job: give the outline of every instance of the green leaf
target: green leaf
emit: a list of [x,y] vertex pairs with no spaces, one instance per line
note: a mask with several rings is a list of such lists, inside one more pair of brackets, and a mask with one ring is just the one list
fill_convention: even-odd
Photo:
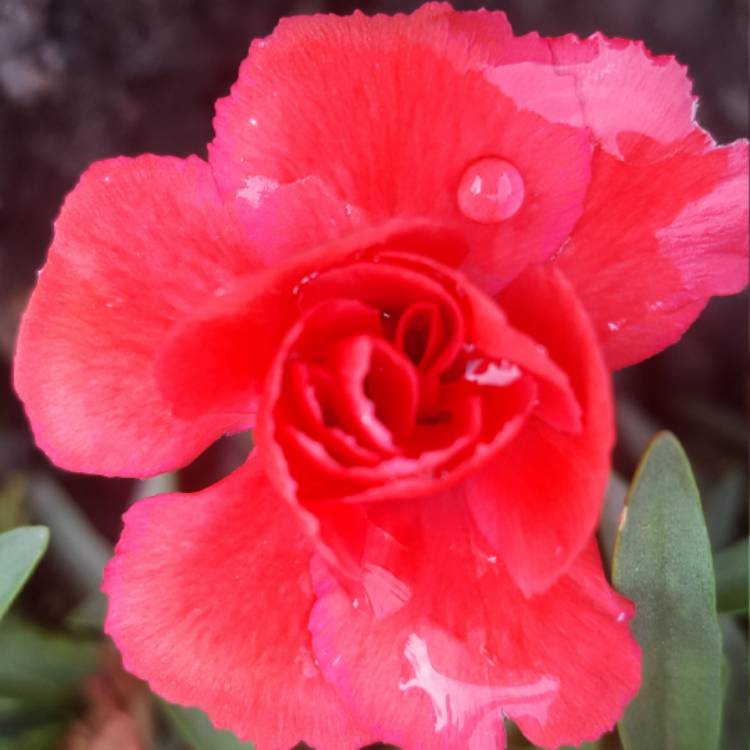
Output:
[[748,578],[749,556],[748,537],[732,546],[717,553],[714,559],[717,604],[719,611],[727,613],[748,611]]
[[31,514],[46,525],[51,532],[50,557],[69,584],[85,595],[100,589],[104,567],[112,554],[111,546],[92,525],[67,492],[54,477],[39,473],[30,478],[28,484],[28,507]]
[[48,632],[26,623],[9,618],[0,625],[0,695],[23,701],[32,701],[40,713],[43,707],[51,712],[74,701],[81,681],[98,666],[99,645],[90,641]]
[[723,638],[725,661],[727,666],[721,746],[722,750],[746,750],[750,745],[750,713],[747,705],[750,694],[750,678],[748,674],[748,645],[746,635],[735,619],[729,616],[723,616],[720,620]]
[[67,728],[64,722],[39,724],[9,736],[0,735],[0,750],[54,750],[60,746],[60,741]]
[[0,534],[0,618],[2,618],[28,579],[45,552],[49,541],[49,532],[47,528],[42,526],[30,526],[13,529]]
[[102,632],[107,610],[107,598],[101,591],[93,593],[86,597],[77,605],[71,610],[65,619],[66,626],[73,630],[80,631],[87,631]]
[[26,483],[22,475],[14,474],[6,481],[0,490],[0,533],[28,524],[25,511]]
[[669,433],[660,433],[653,439],[641,461],[630,489],[615,551],[613,574],[615,588],[636,603],[637,613],[633,623],[633,632],[643,651],[643,680],[640,692],[628,708],[619,726],[624,750],[717,750],[721,719],[721,636],[717,619],[713,567],[709,540],[701,510],[699,494],[686,455],[676,438]]
[[203,712],[197,709],[180,707],[160,700],[159,704],[165,716],[189,745],[196,750],[254,750],[254,745],[250,743],[242,743],[231,732],[217,730]]

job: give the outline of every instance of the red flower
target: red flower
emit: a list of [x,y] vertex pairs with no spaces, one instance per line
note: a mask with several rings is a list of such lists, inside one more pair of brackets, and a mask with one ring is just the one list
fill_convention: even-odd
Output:
[[612,726],[639,687],[639,651],[627,628],[633,607],[607,587],[593,536],[609,468],[613,429],[609,370],[641,360],[678,339],[712,295],[734,293],[746,284],[747,144],[718,147],[693,122],[694,103],[683,67],[626,40],[514,37],[503,15],[430,4],[408,17],[308,17],[283,21],[269,39],[254,43],[230,97],[219,102],[209,162],[149,156],[96,163],[87,171],[61,211],[48,261],[21,326],[15,378],[40,445],[62,468],[113,475],[144,476],[181,467],[222,434],[255,425],[256,450],[243,468],[202,493],[145,499],[131,510],[104,584],[111,600],[107,626],[129,668],[171,701],[202,706],[215,722],[266,748],[286,749],[302,738],[318,748],[353,748],[377,738],[411,748],[495,748],[504,746],[503,717],[511,717],[534,743],[547,747],[593,739]]

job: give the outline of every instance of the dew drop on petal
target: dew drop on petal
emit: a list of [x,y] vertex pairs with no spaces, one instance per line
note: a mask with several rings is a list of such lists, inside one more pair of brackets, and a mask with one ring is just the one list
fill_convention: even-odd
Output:
[[457,200],[460,211],[468,218],[479,223],[497,223],[510,219],[518,212],[525,198],[525,185],[520,173],[511,163],[496,157],[486,157],[473,162],[464,171],[459,182],[457,193]]
[[506,387],[520,378],[522,373],[518,366],[504,360],[497,362],[484,358],[470,360],[465,364],[464,380],[481,385],[499,387]]

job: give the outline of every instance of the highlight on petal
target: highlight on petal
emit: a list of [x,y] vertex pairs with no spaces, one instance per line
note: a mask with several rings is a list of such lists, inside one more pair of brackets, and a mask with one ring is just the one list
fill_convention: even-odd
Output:
[[309,572],[310,546],[292,514],[269,486],[256,458],[221,482],[195,495],[173,494],[140,500],[126,513],[124,529],[114,557],[106,569],[104,588],[110,600],[105,629],[121,651],[126,669],[146,681],[167,700],[204,709],[215,724],[254,742],[258,750],[290,749],[302,739],[321,750],[359,747],[375,740],[351,720],[334,690],[326,684],[317,668],[307,622],[314,595]]
[[[459,15],[445,6],[429,5],[410,16],[320,16],[283,19],[270,37],[253,43],[230,96],[217,103],[216,136],[208,151],[220,187],[229,198],[242,197],[257,178],[287,186],[309,178],[320,180],[335,198],[356,208],[364,222],[378,223],[391,218],[420,216],[458,225],[472,249],[462,268],[493,293],[529,262],[546,258],[557,248],[578,218],[588,182],[591,148],[588,131],[548,120],[516,102],[485,77],[489,60],[484,47],[470,44],[471,35],[452,31],[451,18]],[[465,171],[479,160],[490,158],[511,164],[523,185],[523,200],[512,212],[500,211],[491,222],[462,211],[458,193]],[[507,186],[499,174],[497,179],[468,185],[486,196],[502,196]],[[290,194],[289,211],[304,209]]]
[[476,536],[461,492],[451,492],[392,509],[376,508],[362,529],[363,568],[369,572],[361,585],[338,583],[319,559],[313,562],[316,599],[310,622],[314,651],[326,680],[335,687],[356,719],[381,738],[407,750],[418,748],[492,750],[505,747],[504,718],[511,717],[533,743],[549,748],[595,739],[612,727],[640,685],[640,654],[627,626],[634,607],[608,588],[593,541],[557,582],[544,593],[527,599],[518,589],[499,558]]
[[259,266],[231,210],[220,201],[209,166],[195,157],[184,160],[146,155],[135,159],[120,158],[92,164],[67,199],[56,223],[53,244],[21,325],[15,360],[15,386],[25,405],[37,443],[57,465],[70,470],[112,475],[147,476],[184,465],[233,425],[233,418],[212,416],[192,423],[175,417],[159,390],[153,370],[155,355],[169,329],[198,303],[237,277]]

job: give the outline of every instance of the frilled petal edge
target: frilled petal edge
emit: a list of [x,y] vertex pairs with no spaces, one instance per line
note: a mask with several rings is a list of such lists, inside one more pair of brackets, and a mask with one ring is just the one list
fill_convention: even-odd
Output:
[[230,729],[242,738],[252,740],[259,750],[287,750],[302,740],[321,750],[357,748],[374,740],[353,723],[333,689],[324,682],[314,660],[307,623],[313,599],[309,569],[310,549],[290,512],[269,486],[257,461],[252,457],[247,464],[223,481],[195,495],[169,494],[138,501],[126,514],[124,530],[114,557],[106,569],[104,588],[110,600],[105,629],[122,652],[125,667],[170,701],[203,709],[218,727]]
[[191,421],[177,419],[159,389],[154,370],[155,356],[170,328],[196,304],[236,276],[247,273],[258,265],[232,212],[219,199],[208,164],[195,157],[184,160],[146,155],[133,159],[120,158],[92,164],[69,195],[56,222],[54,240],[20,328],[15,361],[15,385],[27,411],[37,443],[58,466],[71,470],[109,475],[144,476],[183,466],[234,424],[230,415]]

